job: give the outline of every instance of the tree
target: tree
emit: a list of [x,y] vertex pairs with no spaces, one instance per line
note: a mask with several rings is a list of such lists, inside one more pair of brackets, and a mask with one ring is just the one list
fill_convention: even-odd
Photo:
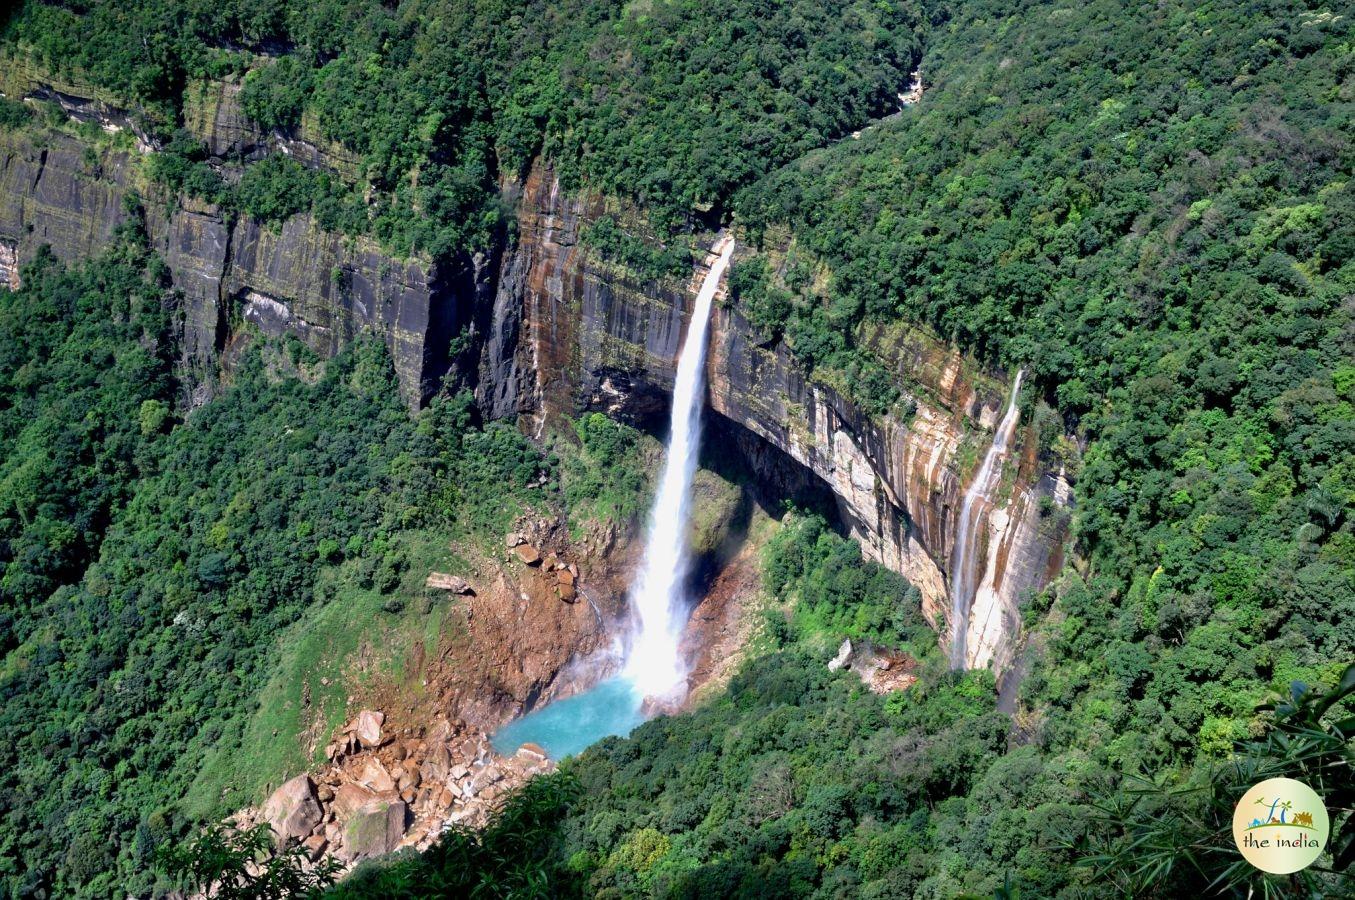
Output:
[[198,895],[223,900],[302,900],[319,897],[334,881],[340,865],[328,857],[313,865],[300,845],[293,844],[275,850],[272,830],[265,822],[242,831],[219,825],[209,827],[186,844],[167,847],[158,852],[156,861],[160,868]]

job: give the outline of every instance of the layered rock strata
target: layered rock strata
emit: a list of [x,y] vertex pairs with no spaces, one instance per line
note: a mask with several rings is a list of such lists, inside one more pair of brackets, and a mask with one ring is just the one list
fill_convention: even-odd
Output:
[[[784,344],[767,342],[733,307],[724,304],[714,313],[708,367],[711,409],[806,467],[833,490],[843,521],[870,557],[904,575],[922,592],[924,613],[942,634],[950,631],[947,572],[962,491],[1001,411],[1007,387],[1006,375],[977,373],[955,350],[916,332],[861,332],[856,339],[871,343],[907,388],[898,413],[870,417],[829,385],[808,380]],[[518,416],[526,431],[541,434],[551,419],[589,407],[643,419],[662,406],[671,384],[693,292],[690,285],[644,281],[599,259],[579,238],[606,209],[602,200],[563,193],[548,166],[537,166],[519,189],[519,243],[504,257],[481,372],[481,402],[494,416]],[[1025,430],[1001,483],[1006,495],[992,498],[984,526],[979,593],[971,616],[968,666],[1007,666],[1021,598],[1046,583],[1063,537],[1056,517],[1042,517],[1040,498],[1068,503],[1068,488],[1035,451],[1033,434]],[[705,273],[698,267],[691,282],[698,283]]]
[[[223,349],[246,323],[269,335],[294,334],[322,355],[330,355],[365,331],[381,335],[391,347],[403,397],[412,408],[426,399],[454,366],[473,385],[485,418],[516,418],[527,432],[540,437],[554,418],[593,408],[650,421],[665,409],[699,268],[690,283],[650,281],[600,258],[581,238],[603,214],[627,213],[599,197],[563,192],[548,165],[536,165],[522,184],[506,184],[505,199],[517,210],[517,237],[485,254],[439,262],[395,259],[370,241],[327,233],[304,215],[268,229],[244,215],[235,220],[212,208],[158,197],[140,174],[141,153],[151,149],[132,114],[29,80],[26,96],[58,103],[71,118],[137,134],[134,147],[92,146],[66,133],[0,134],[0,279],[16,285],[20,266],[44,243],[64,260],[92,257],[128,215],[124,200],[135,190],[145,196],[146,227],[182,295],[184,376],[194,405],[210,397]],[[960,498],[1000,411],[1009,378],[1001,373],[981,373],[954,350],[917,331],[865,331],[855,334],[891,366],[906,396],[893,415],[869,416],[829,384],[806,379],[785,344],[766,341],[734,308],[724,304],[713,315],[708,377],[712,411],[821,479],[837,497],[842,520],[871,557],[905,575],[922,593],[925,613],[942,634],[950,631],[947,577]],[[1061,516],[1043,517],[1040,509],[1068,502],[1068,485],[1036,452],[1028,429],[1022,432],[985,521],[980,586],[970,623],[969,664],[1006,666],[1020,598],[1042,585],[1058,558]],[[240,114],[235,84],[202,85],[186,110],[186,122],[214,153],[239,159],[286,151],[310,165],[341,169],[353,163],[341,150],[283,135],[260,133]],[[455,335],[469,335],[467,358],[452,360]]]
[[[493,260],[465,255],[434,265],[425,260],[394,258],[369,239],[348,237],[323,230],[307,215],[296,216],[275,227],[182,198],[169,198],[143,177],[142,162],[152,146],[141,136],[132,147],[115,141],[92,145],[70,134],[51,131],[0,132],[0,280],[17,285],[20,267],[44,245],[65,262],[91,258],[107,245],[117,227],[131,217],[128,199],[140,197],[151,245],[164,256],[181,299],[183,364],[194,406],[210,397],[221,352],[233,331],[246,321],[270,336],[293,333],[326,357],[365,332],[382,336],[390,347],[405,401],[413,408],[430,396],[452,363],[449,354],[452,338],[470,325]],[[216,101],[202,137],[220,152],[254,151],[268,142],[245,126],[230,91]],[[132,128],[130,116],[108,105],[35,86],[24,96],[49,102],[54,95],[73,122],[96,121],[108,132]],[[317,165],[327,159],[320,149],[311,148]],[[303,158],[297,141],[284,142]]]

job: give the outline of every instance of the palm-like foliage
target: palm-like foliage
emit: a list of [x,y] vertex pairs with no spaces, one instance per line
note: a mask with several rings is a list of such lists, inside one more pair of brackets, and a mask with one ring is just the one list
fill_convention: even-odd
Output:
[[301,848],[293,843],[275,853],[273,833],[266,823],[246,830],[235,830],[223,825],[209,828],[188,844],[167,848],[158,855],[161,867],[173,877],[187,885],[195,896],[211,897],[215,900],[301,900],[318,897],[333,881],[339,866],[330,859],[312,865]]
[[[1352,888],[1350,870],[1355,858],[1355,833],[1351,812],[1355,804],[1355,717],[1335,715],[1343,701],[1355,693],[1355,665],[1350,665],[1334,688],[1322,692],[1296,681],[1288,698],[1261,708],[1273,712],[1273,723],[1263,738],[1239,743],[1232,759],[1222,765],[1197,767],[1184,782],[1129,775],[1118,785],[1108,787],[1096,804],[1099,827],[1079,841],[1083,865],[1127,896],[1181,896],[1200,895],[1252,897],[1331,896]],[[1238,797],[1256,782],[1275,777],[1290,777],[1310,785],[1323,798],[1330,814],[1332,835],[1327,853],[1309,868],[1285,877],[1262,873],[1240,857],[1232,841],[1231,816]]]

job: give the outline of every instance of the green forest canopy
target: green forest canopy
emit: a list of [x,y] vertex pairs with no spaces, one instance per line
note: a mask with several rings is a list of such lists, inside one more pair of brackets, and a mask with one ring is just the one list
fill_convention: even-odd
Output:
[[[144,110],[149,128],[168,140],[183,123],[184,98],[193,81],[246,72],[241,102],[249,117],[264,128],[293,129],[312,113],[321,138],[343,145],[361,160],[359,183],[343,189],[323,174],[308,176],[293,162],[255,179],[251,194],[234,202],[265,219],[313,207],[328,226],[373,233],[400,252],[444,253],[484,248],[502,225],[498,179],[518,175],[543,147],[569,188],[587,185],[640,200],[665,227],[683,224],[694,211],[725,201],[735,187],[847,132],[888,107],[916,62],[918,13],[910,3],[800,0],[768,6],[747,0],[714,5],[688,0],[637,5],[601,0],[455,0],[275,2],[271,0],[97,2],[82,6],[28,0],[9,24],[7,39],[51,68],[94,83]],[[194,182],[170,181],[215,201],[225,201],[222,184],[202,168]],[[184,170],[203,155],[195,140],[181,139],[165,147]],[[374,191],[369,208],[359,199],[369,185]]]
[[[1330,687],[1355,653],[1355,380],[1352,18],[1324,6],[1300,3],[934,2],[915,12],[893,5],[725,7],[477,4],[136,4],[24,5],[7,32],[23,45],[145,105],[160,133],[173,135],[187,80],[245,67],[242,47],[277,57],[246,79],[246,106],[260,122],[286,128],[313,114],[323,134],[357,152],[376,195],[354,224],[396,245],[439,251],[477,245],[500,226],[494,181],[544,149],[568,179],[640,199],[664,227],[713,203],[764,251],[739,275],[739,308],[823,378],[846,371],[856,400],[877,413],[891,409],[900,374],[863,348],[865,331],[902,322],[927,326],[991,366],[1026,366],[1037,394],[1084,438],[1073,530],[1086,569],[1066,571],[1025,609],[1032,652],[1016,732],[992,710],[992,686],[976,674],[954,682],[934,660],[919,690],[885,702],[822,670],[817,629],[911,642],[915,620],[870,602],[849,610],[840,601],[888,580],[876,571],[848,575],[850,551],[806,527],[768,558],[769,588],[797,607],[791,622],[773,630],[783,649],[749,665],[721,700],[695,717],[657,722],[578,761],[574,774],[590,790],[558,830],[560,876],[583,891],[725,893],[935,895],[995,891],[1007,880],[1036,897],[1081,891],[1201,894],[1198,874],[1177,869],[1150,883],[1093,881],[1048,827],[1075,837],[1100,801],[1128,802],[1126,773],[1145,772],[1170,785],[1209,781],[1236,746],[1271,728],[1256,705],[1296,680]],[[150,848],[188,827],[158,812],[187,777],[183,762],[232,727],[244,685],[260,684],[259,636],[295,617],[318,558],[372,546],[411,472],[429,489],[463,466],[511,484],[534,451],[504,431],[466,447],[446,437],[453,405],[411,423],[394,406],[387,361],[375,347],[352,350],[317,385],[263,379],[259,361],[245,365],[242,384],[187,423],[175,423],[163,269],[131,235],[100,263],[69,272],[42,258],[19,294],[0,294],[4,629],[3,874],[8,890],[98,894],[147,885]],[[239,196],[269,216],[326,203],[338,222],[353,211],[347,189],[273,162]],[[183,661],[162,637],[190,594],[221,618],[211,652]],[[813,151],[886,109],[920,52],[928,89],[920,104],[856,139]],[[224,552],[210,529],[235,491],[260,491],[239,548]],[[426,514],[468,529],[473,496]],[[314,444],[303,459],[275,436],[285,422]],[[1154,799],[1163,820],[1192,813],[1186,800]],[[192,146],[182,149],[182,187],[201,170]],[[318,510],[295,559],[296,514]],[[268,473],[203,461],[271,460]],[[720,796],[688,787],[717,774]]]
[[21,291],[0,290],[0,442],[0,640],[5,656],[0,675],[0,820],[0,883],[8,896],[109,896],[125,890],[144,895],[156,881],[149,862],[156,846],[189,826],[180,803],[213,749],[235,747],[269,677],[278,633],[309,610],[337,601],[334,590],[318,590],[318,577],[344,565],[339,590],[391,594],[409,580],[400,534],[423,526],[458,535],[501,534],[523,505],[549,503],[546,490],[530,487],[553,463],[509,426],[471,427],[469,397],[441,398],[413,420],[400,399],[390,358],[381,342],[362,341],[325,365],[322,376],[308,384],[295,367],[315,363],[300,343],[248,352],[225,393],[181,422],[174,411],[173,342],[167,330],[177,302],[164,285],[164,265],[144,249],[144,236],[129,225],[104,257],[68,271],[45,254],[25,269]]

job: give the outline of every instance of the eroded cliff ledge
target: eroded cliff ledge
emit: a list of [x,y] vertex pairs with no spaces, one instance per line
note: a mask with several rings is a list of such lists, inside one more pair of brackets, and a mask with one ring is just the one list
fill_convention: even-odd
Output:
[[[735,308],[725,304],[714,312],[708,374],[712,410],[802,465],[832,488],[844,521],[870,557],[903,574],[922,591],[925,613],[941,634],[951,633],[947,565],[954,547],[955,521],[966,482],[989,440],[1010,386],[1005,375],[975,374],[957,351],[919,333],[857,336],[877,343],[907,391],[908,418],[867,416],[833,388],[808,381],[784,345],[765,342]],[[579,242],[580,232],[606,210],[600,198],[567,196],[547,166],[537,166],[517,192],[519,241],[503,260],[481,371],[480,400],[492,416],[519,416],[524,429],[539,434],[551,418],[588,407],[643,416],[669,391],[694,289],[706,272],[700,267],[688,286],[641,281],[601,260]],[[967,664],[1004,669],[1010,663],[1021,598],[1042,586],[1058,566],[1064,519],[1047,511],[1071,501],[1070,485],[1038,452],[1033,432],[1024,428],[1004,474],[1002,495],[993,499],[982,544],[983,570],[968,627]]]
[[[182,351],[190,406],[210,398],[220,355],[234,330],[247,321],[273,337],[290,332],[327,357],[365,331],[383,336],[391,349],[405,401],[413,408],[430,396],[451,364],[448,353],[452,337],[467,327],[493,261],[467,255],[438,263],[393,257],[369,239],[346,237],[320,228],[310,216],[298,215],[271,229],[250,218],[166,195],[143,176],[141,164],[153,147],[128,113],[102,100],[70,93],[76,88],[35,82],[24,71],[6,71],[5,92],[30,100],[57,104],[73,124],[97,125],[104,134],[130,133],[134,139],[86,141],[75,135],[44,129],[0,133],[0,277],[17,284],[18,268],[46,244],[59,259],[70,261],[95,256],[130,214],[124,201],[135,192],[142,199],[148,236],[169,265],[175,288],[182,292]],[[189,126],[214,154],[254,155],[284,151],[310,165],[338,165],[333,152],[307,142],[252,130],[238,109],[233,84],[203,85],[201,101],[190,108]]]

